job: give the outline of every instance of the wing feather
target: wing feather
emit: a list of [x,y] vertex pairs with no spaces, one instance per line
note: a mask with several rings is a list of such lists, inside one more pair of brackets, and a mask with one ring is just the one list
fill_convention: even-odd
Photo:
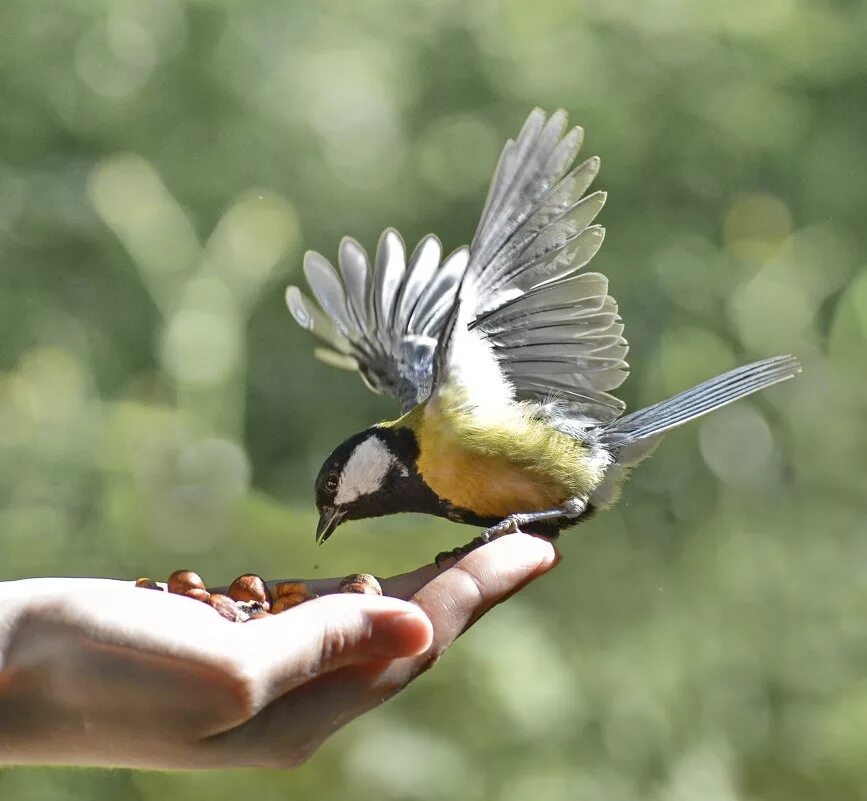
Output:
[[441,262],[442,248],[439,240],[436,236],[430,235],[422,239],[411,256],[407,270],[407,275],[400,292],[393,328],[395,335],[402,336],[408,332],[411,319],[422,295],[432,281]]
[[355,322],[358,331],[363,330],[366,324],[367,312],[367,286],[369,270],[369,266],[366,252],[357,241],[350,237],[344,237],[340,244],[338,258],[339,265],[346,293],[348,308]]
[[[584,137],[580,127],[566,132],[566,114],[559,110],[546,119],[543,111],[533,111],[516,140],[504,148],[470,252],[470,259],[459,293],[459,302],[443,332],[436,382],[445,385],[459,382],[473,403],[484,404],[492,391],[490,370],[467,370],[459,363],[466,352],[486,353],[470,346],[470,340],[480,340],[487,348],[487,358],[495,363],[505,383],[492,388],[518,400],[545,401],[557,396],[569,413],[588,421],[610,421],[623,411],[623,403],[608,393],[622,383],[629,369],[625,359],[628,350],[615,301],[608,294],[607,278],[597,273],[579,273],[597,253],[604,239],[604,229],[593,223],[607,199],[604,191],[584,195],[598,172],[599,160],[593,157],[571,167]],[[484,385],[471,386],[474,375],[484,376]]]
[[[471,247],[471,272],[474,264],[480,266],[487,264],[535,209],[538,201],[551,187],[562,171],[562,159],[551,158],[561,141],[566,124],[566,114],[561,110],[553,113],[546,123],[544,112],[536,108],[529,116],[516,142],[507,144],[503,160],[507,169],[506,176],[495,175],[493,186],[496,191],[496,202],[492,202],[478,228]],[[574,154],[584,134],[578,129],[570,135]]]
[[375,322],[381,339],[390,335],[390,331],[395,299],[401,287],[406,271],[406,257],[404,244],[398,233],[393,229],[387,229],[382,235],[377,249],[374,275],[375,289],[372,296]]
[[560,110],[548,117],[538,108],[530,114],[517,137],[506,141],[470,248],[457,250],[441,263],[441,244],[433,235],[422,240],[407,263],[405,247],[397,232],[388,228],[380,239],[372,269],[363,248],[350,237],[340,242],[339,275],[321,255],[307,254],[304,273],[324,314],[314,317],[313,304],[295,290],[286,296],[294,317],[338,352],[330,360],[345,366],[355,364],[371,388],[397,396],[405,408],[426,398],[434,384],[434,354],[444,363],[472,354],[480,369],[459,369],[460,381],[479,379],[486,394],[529,400],[555,393],[586,415],[595,411],[601,421],[623,406],[606,392],[621,382],[626,372],[624,331],[604,276],[592,273],[576,275],[595,255],[604,239],[604,230],[593,222],[607,200],[604,192],[585,194],[599,170],[599,159],[590,158],[572,167],[584,136],[579,126],[566,132],[566,114]]
[[666,401],[623,417],[624,403],[612,395],[629,374],[624,327],[604,274],[581,272],[601,247],[605,229],[593,223],[607,199],[603,191],[585,195],[600,168],[595,156],[571,167],[584,138],[581,127],[566,132],[566,114],[560,110],[548,117],[537,108],[529,116],[516,139],[508,139],[501,154],[471,247],[457,250],[441,262],[441,244],[433,235],[422,239],[407,264],[405,246],[396,231],[388,228],[380,239],[372,271],[365,250],[351,237],[340,242],[339,275],[320,254],[307,253],[303,268],[318,305],[290,286],[285,299],[294,318],[328,346],[319,355],[337,366],[357,369],[371,388],[397,397],[405,411],[428,398],[433,390],[461,388],[461,401],[491,408],[517,399],[538,402],[541,413],[551,413],[551,424],[571,432],[594,429],[600,443],[624,455],[639,441],[655,441],[665,430],[795,374],[801,368],[793,357],[778,357],[727,373]]
[[331,318],[338,330],[346,337],[357,328],[350,319],[343,287],[339,278],[329,262],[315,252],[307,252],[304,259],[304,270],[307,281],[316,298],[324,310]]
[[286,291],[286,302],[292,316],[301,327],[309,331],[339,354],[348,355],[352,349],[349,341],[345,336],[338,332],[332,320],[317,307],[315,303],[308,298],[295,286],[289,286]]
[[469,259],[469,250],[464,247],[455,251],[444,261],[430,285],[417,304],[410,321],[410,326],[427,336],[439,336],[454,305],[459,285],[467,267]]
[[346,237],[341,241],[338,257],[340,270],[339,276],[325,257],[312,251],[305,255],[304,272],[318,305],[293,286],[287,288],[286,303],[294,319],[329,347],[315,350],[318,358],[334,366],[358,370],[372,391],[393,395],[406,411],[429,396],[432,384],[434,354],[442,327],[455,301],[457,290],[467,264],[467,249],[456,251],[440,264],[441,246],[437,237],[427,236],[420,242],[407,265],[404,244],[397,231],[388,228],[380,238],[372,272],[367,254],[356,240]]

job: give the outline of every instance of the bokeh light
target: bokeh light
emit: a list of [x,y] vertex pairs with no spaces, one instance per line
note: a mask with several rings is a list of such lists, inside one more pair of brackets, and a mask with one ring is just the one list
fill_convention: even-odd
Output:
[[867,247],[863,234],[867,196],[866,2],[811,3],[806,0],[610,3],[427,0],[325,4],[289,1],[103,0],[51,4],[6,0],[0,10],[0,301],[0,580],[32,575],[161,576],[189,561],[214,584],[251,570],[271,577],[401,572],[468,538],[471,530],[417,516],[348,525],[322,549],[314,544],[311,485],[322,458],[346,435],[396,411],[353,376],[314,359],[312,340],[291,322],[282,299],[286,283],[300,281],[303,251],[312,247],[332,259],[346,233],[371,250],[385,226],[396,226],[409,243],[436,232],[446,254],[471,239],[500,148],[533,106],[564,107],[587,132],[582,155],[601,155],[607,238],[592,267],[607,274],[626,324],[632,374],[621,390],[629,408],[658,400],[739,363],[790,350],[805,363],[798,379],[670,435],[630,479],[619,506],[562,536],[559,568],[483,620],[410,690],[333,737],[308,764],[290,774],[245,771],[200,774],[0,769],[0,799],[65,798],[89,801],[324,798],[654,801],[785,801],[861,798],[867,785],[867,635]]

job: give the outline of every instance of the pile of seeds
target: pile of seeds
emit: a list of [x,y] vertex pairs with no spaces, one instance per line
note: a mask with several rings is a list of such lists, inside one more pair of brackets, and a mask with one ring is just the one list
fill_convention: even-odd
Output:
[[[172,573],[164,586],[150,578],[140,578],[135,583],[136,587],[167,592],[183,596],[209,605],[224,618],[233,622],[245,622],[278,614],[320,596],[310,592],[306,583],[302,581],[277,582],[272,590],[262,578],[254,574],[245,574],[235,579],[225,594],[208,590],[199,574],[190,570],[177,570]],[[342,579],[338,587],[339,592],[346,593],[382,595],[382,589],[376,578],[368,574],[353,574]]]

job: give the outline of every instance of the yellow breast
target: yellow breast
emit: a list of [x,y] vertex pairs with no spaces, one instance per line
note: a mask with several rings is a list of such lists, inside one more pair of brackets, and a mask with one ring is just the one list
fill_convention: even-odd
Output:
[[552,428],[542,421],[526,413],[526,409],[518,404],[502,413],[482,419],[477,413],[459,408],[457,404],[444,407],[442,399],[433,399],[425,406],[420,408],[413,422],[420,448],[417,465],[420,475],[437,496],[458,507],[470,510],[481,516],[502,517],[518,512],[544,511],[557,508],[569,499],[589,492],[602,478],[602,472],[591,465],[587,449],[577,440]]

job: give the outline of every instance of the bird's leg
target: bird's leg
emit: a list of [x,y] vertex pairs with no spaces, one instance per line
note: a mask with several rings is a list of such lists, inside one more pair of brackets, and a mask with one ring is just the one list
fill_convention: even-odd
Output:
[[437,554],[435,561],[438,566],[447,558],[459,558],[498,537],[520,531],[521,526],[545,520],[560,518],[575,519],[585,512],[589,500],[585,498],[574,498],[569,501],[561,508],[539,512],[512,514],[499,523],[484,530],[480,536],[463,546]]
[[560,508],[538,512],[512,514],[499,523],[484,530],[481,535],[482,542],[488,542],[498,537],[519,531],[521,526],[538,522],[562,517],[572,519],[579,517],[586,509],[588,502],[587,498],[573,498]]

